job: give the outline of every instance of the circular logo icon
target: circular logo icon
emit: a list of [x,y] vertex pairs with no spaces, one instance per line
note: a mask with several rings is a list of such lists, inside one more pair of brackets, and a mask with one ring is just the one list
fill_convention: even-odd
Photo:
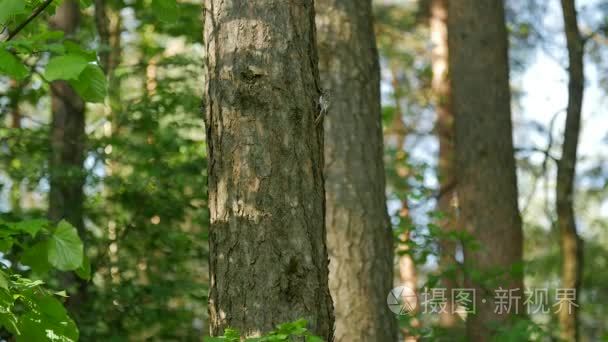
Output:
[[416,297],[415,291],[408,287],[404,286],[400,286],[392,289],[389,293],[387,297],[387,304],[390,310],[394,313],[398,315],[403,315],[412,314],[416,309],[418,305],[417,295]]

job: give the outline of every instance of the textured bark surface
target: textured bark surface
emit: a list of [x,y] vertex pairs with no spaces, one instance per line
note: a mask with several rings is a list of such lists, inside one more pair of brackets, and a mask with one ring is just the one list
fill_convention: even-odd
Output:
[[[583,62],[584,50],[584,45],[578,26],[576,9],[574,0],[561,0],[569,60],[569,77],[567,113],[561,159],[558,164],[556,194],[557,220],[560,236],[562,255],[562,288],[575,290],[577,295],[575,302],[578,306],[578,293],[581,285],[582,263],[582,241],[577,234],[574,209],[573,205],[575,173],[584,88],[584,66]],[[564,304],[558,313],[561,337],[566,341],[578,341],[578,307],[572,306],[569,311],[568,305]]]
[[[493,326],[504,326],[505,322],[515,314],[515,310],[502,314],[495,312],[494,290],[500,286],[504,289],[522,289],[523,281],[520,272],[508,272],[512,266],[522,266],[522,227],[517,202],[517,191],[510,107],[510,98],[507,41],[503,2],[498,0],[481,1],[475,0],[449,1],[449,63],[455,124],[455,137],[459,211],[459,224],[473,235],[481,246],[477,249],[466,248],[465,255],[469,276],[473,271],[496,284],[469,277],[470,285],[476,289],[476,314],[467,317],[467,330],[471,341],[486,341],[491,339]],[[502,270],[503,279],[488,278],[485,271]]]
[[327,244],[330,260],[330,288],[334,303],[336,321],[335,340],[347,342],[366,341],[395,341],[397,337],[396,320],[386,304],[387,295],[392,287],[393,275],[393,252],[392,235],[386,205],[380,101],[380,74],[373,25],[371,1],[333,0],[316,0],[319,61],[322,87],[331,93],[331,106],[325,120],[325,169]]
[[231,0],[206,0],[205,5],[205,35],[207,67],[205,90],[209,168],[210,244],[210,300],[209,305],[211,333],[219,336],[227,326],[236,328],[248,336],[255,336],[273,329],[276,324],[306,318],[313,332],[327,340],[332,340],[333,323],[332,304],[328,286],[328,258],[325,246],[323,160],[323,128],[314,122],[319,112],[318,100],[320,95],[315,42],[314,9],[312,0],[293,1],[277,0],[255,1]]
[[[429,22],[432,48],[432,87],[437,118],[436,125],[436,130],[439,142],[438,172],[439,178],[439,184],[438,209],[444,216],[440,223],[441,228],[447,233],[457,228],[455,208],[456,196],[454,137],[454,119],[451,106],[451,93],[448,75],[448,37],[447,33],[448,7],[448,0],[430,0]],[[460,319],[454,312],[452,297],[452,289],[458,287],[454,270],[456,265],[455,255],[456,251],[456,241],[449,239],[441,239],[440,244],[440,269],[445,275],[442,279],[442,287],[446,289],[447,304],[445,310],[440,313],[440,327],[454,327]]]
[[[83,194],[84,174],[83,169],[85,136],[85,105],[83,101],[66,81],[53,81],[51,85],[51,102],[52,109],[51,142],[49,212],[49,218],[54,221],[65,219],[76,227],[82,235],[83,223]],[[72,36],[79,25],[80,17],[78,2],[71,0],[65,0],[57,10],[55,15],[51,20],[51,24],[54,28],[64,31],[67,37]]]

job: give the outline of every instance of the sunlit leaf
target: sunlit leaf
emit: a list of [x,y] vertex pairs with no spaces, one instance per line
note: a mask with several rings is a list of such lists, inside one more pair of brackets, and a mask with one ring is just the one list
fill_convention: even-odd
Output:
[[88,62],[86,58],[80,55],[64,55],[52,58],[47,65],[45,72],[45,78],[49,81],[62,79],[63,80],[68,80],[77,79],[87,66]]
[[99,66],[91,64],[88,64],[77,79],[70,81],[70,83],[81,97],[88,102],[103,102],[107,92],[107,84],[105,76]]
[[48,259],[50,263],[58,269],[63,271],[74,270],[80,267],[83,261],[83,245],[78,235],[76,228],[65,221],[60,221],[57,228],[51,237],[48,242]]
[[18,80],[25,78],[28,74],[27,68],[13,55],[4,49],[0,47],[0,73],[9,76]]

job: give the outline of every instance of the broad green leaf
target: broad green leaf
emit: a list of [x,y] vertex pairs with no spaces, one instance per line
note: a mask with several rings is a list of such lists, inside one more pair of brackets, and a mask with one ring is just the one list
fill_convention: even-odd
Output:
[[0,0],[0,25],[4,25],[12,18],[16,15],[22,14],[26,12],[25,9],[25,0]]
[[0,48],[0,73],[1,73],[18,80],[25,78],[28,74],[28,69],[13,55],[7,51],[3,48]]
[[9,289],[9,287],[8,276],[3,272],[5,271],[0,270],[0,288],[7,290]]
[[47,241],[38,242],[38,243],[28,248],[26,248],[21,258],[21,263],[31,268],[33,272],[38,275],[44,275],[50,270],[51,266],[48,260],[48,247]]
[[[44,311],[30,311],[26,313],[19,318],[19,329],[22,333],[16,336],[18,342],[37,342],[50,341],[73,342],[78,341],[79,334],[76,326],[72,319],[66,314],[61,315],[57,317],[51,316],[45,311],[50,311],[47,307]],[[53,310],[51,314],[60,314],[59,310]]]
[[91,64],[88,64],[77,80],[71,80],[70,83],[76,91],[85,101],[97,103],[104,101],[107,91],[107,84],[105,76],[103,72],[99,66]]
[[86,58],[80,55],[64,55],[52,58],[47,65],[45,72],[45,78],[50,81],[61,79],[64,80],[70,80],[77,79],[87,66],[88,62]]
[[44,296],[40,298],[36,298],[36,304],[42,314],[43,314],[54,319],[60,320],[64,320],[68,317],[67,312],[63,305],[58,300],[51,296]]
[[152,8],[157,17],[161,20],[167,22],[176,22],[178,18],[178,10],[176,0],[152,0]]
[[58,224],[57,228],[51,237],[48,242],[48,259],[51,264],[58,269],[64,271],[74,270],[80,267],[83,262],[83,245],[78,235],[76,228],[63,220]]

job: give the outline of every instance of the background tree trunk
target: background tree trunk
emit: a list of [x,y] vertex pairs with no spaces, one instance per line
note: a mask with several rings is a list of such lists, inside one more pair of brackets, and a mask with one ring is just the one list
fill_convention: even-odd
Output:
[[[451,91],[448,76],[448,30],[447,26],[448,14],[448,0],[430,0],[430,28],[431,42],[433,46],[432,55],[432,87],[437,118],[436,125],[436,132],[439,142],[438,171],[439,183],[438,209],[444,216],[440,225],[446,233],[456,229],[457,225],[454,204],[456,197],[456,190],[454,144],[454,118],[451,106]],[[444,238],[440,240],[440,270],[445,274],[442,278],[442,288],[446,289],[447,302],[445,311],[440,312],[440,325],[447,328],[455,326],[459,319],[458,315],[454,313],[452,290],[457,287],[456,275],[454,271],[456,264],[455,256],[457,243],[453,240]]]
[[[86,134],[85,133],[85,103],[67,81],[60,80],[51,82],[51,104],[52,112],[51,137],[50,176],[50,187],[48,217],[55,222],[65,219],[77,228],[81,238],[85,239],[83,215],[85,171],[83,166]],[[65,0],[57,9],[55,14],[51,19],[51,26],[64,32],[67,38],[73,37],[77,29],[80,21],[80,12],[78,2],[73,0]],[[66,303],[74,318],[78,321],[78,310],[82,309],[86,296],[86,281],[78,278],[71,272],[63,276],[63,286],[68,287],[70,296]]]
[[307,319],[313,332],[327,340],[332,341],[333,321],[332,304],[328,286],[328,258],[325,246],[323,160],[323,126],[314,124],[319,112],[319,96],[317,56],[315,44],[314,9],[312,0],[297,1],[271,0],[264,1],[206,0],[205,5],[205,36],[207,67],[205,90],[209,169],[210,243],[210,322],[212,335],[221,335],[227,326],[237,328],[248,337],[272,330],[276,324],[303,318]]
[[[576,305],[578,305],[578,293],[580,289],[582,269],[582,241],[577,234],[573,205],[575,173],[584,88],[584,44],[578,28],[577,15],[574,0],[561,0],[569,59],[569,77],[567,115],[565,126],[565,132],[561,158],[558,163],[556,194],[557,220],[560,236],[562,255],[562,288],[576,290]],[[569,307],[565,302],[558,312],[561,334],[561,338],[567,341],[578,341],[578,329],[577,325],[578,311],[576,306]]]
[[[465,258],[470,284],[476,291],[476,313],[467,317],[467,331],[472,341],[490,341],[493,332],[492,325],[504,326],[505,322],[515,314],[514,310],[501,314],[495,312],[494,291],[499,286],[506,290],[519,288],[519,295],[523,295],[523,282],[521,273],[522,251],[522,226],[517,203],[518,198],[511,121],[508,58],[508,43],[503,2],[498,0],[485,1],[471,0],[449,1],[449,67],[452,86],[455,121],[455,137],[460,225],[474,236],[480,245],[477,249],[465,248]],[[487,271],[500,271],[504,278],[489,277]]]
[[[50,219],[54,221],[65,219],[78,228],[81,233],[83,228],[83,193],[84,175],[83,170],[85,131],[84,126],[85,122],[84,117],[85,105],[83,101],[66,81],[53,81],[51,85],[52,99],[51,151],[50,167],[51,177],[50,181],[49,214]],[[65,0],[57,10],[55,15],[51,20],[51,25],[57,29],[64,31],[67,37],[73,36],[79,24],[80,18],[78,3],[72,0]]]
[[336,341],[395,341],[397,337],[396,320],[386,304],[386,298],[392,287],[393,275],[393,251],[392,234],[386,208],[385,184],[380,99],[380,72],[373,26],[371,1],[331,0],[316,0],[319,66],[323,88],[331,94],[331,106],[325,120],[325,159],[327,246],[330,257],[330,276],[329,283],[335,307],[336,325],[335,335]]

